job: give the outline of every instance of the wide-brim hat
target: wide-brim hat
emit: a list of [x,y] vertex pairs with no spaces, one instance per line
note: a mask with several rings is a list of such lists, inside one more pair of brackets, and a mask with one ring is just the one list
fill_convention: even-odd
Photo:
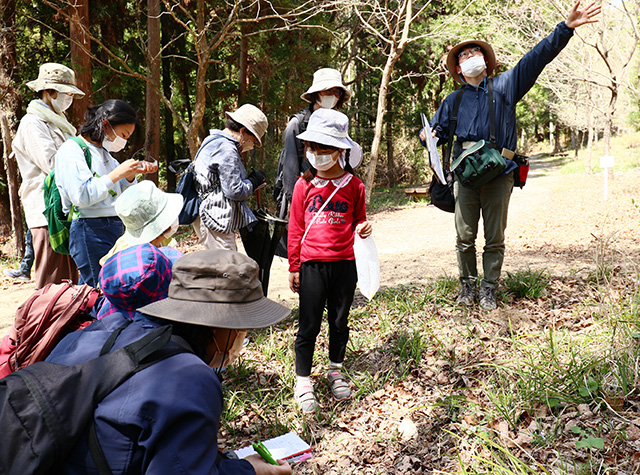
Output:
[[464,47],[472,44],[480,47],[484,55],[486,66],[486,73],[489,77],[493,72],[496,66],[496,56],[490,44],[480,40],[466,40],[455,45],[449,52],[446,59],[446,63],[448,71],[455,81],[461,84],[465,84],[465,83],[457,72],[455,67],[458,66],[457,57],[458,54]]
[[26,84],[32,90],[36,92],[48,89],[52,89],[59,92],[72,94],[81,97],[86,94],[75,86],[75,74],[73,70],[61,64],[55,63],[45,63],[40,66],[38,78]]
[[264,297],[260,280],[258,264],[252,259],[235,251],[218,249],[193,252],[178,259],[173,266],[173,274],[169,290],[168,298],[145,306],[138,310],[142,313],[168,320],[216,328],[243,329],[263,328],[277,323],[289,315],[290,309]]
[[338,148],[351,150],[349,162],[352,168],[356,168],[362,162],[362,151],[360,146],[349,137],[348,132],[349,119],[346,115],[334,109],[330,109],[320,108],[311,114],[306,130],[297,136],[298,139]]
[[351,92],[343,83],[341,74],[338,70],[331,68],[323,68],[316,71],[313,76],[313,82],[307,91],[300,96],[302,100],[312,103],[311,94],[333,88],[334,87],[340,87],[343,91],[345,101],[349,100],[351,96]]
[[225,112],[226,115],[248,129],[257,139],[260,146],[262,145],[262,137],[266,131],[268,126],[268,121],[266,116],[260,109],[253,105],[249,104],[244,104],[235,111],[231,112]]
[[128,244],[134,245],[153,241],[172,225],[178,218],[183,206],[183,195],[176,193],[167,193],[160,190],[152,181],[146,180],[128,188],[115,200],[114,207],[116,212],[125,225],[124,238]]

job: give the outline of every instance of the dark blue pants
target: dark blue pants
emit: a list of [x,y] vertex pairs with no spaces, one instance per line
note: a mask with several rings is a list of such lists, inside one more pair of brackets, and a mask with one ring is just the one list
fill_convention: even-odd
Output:
[[327,309],[329,330],[329,360],[336,363],[342,363],[344,359],[349,336],[348,317],[351,305],[353,301],[357,279],[356,265],[354,259],[349,261],[323,262],[309,261],[302,263],[300,273],[300,285],[299,294],[300,298],[298,331],[295,343],[296,365],[296,375],[301,376],[310,376],[316,339],[320,331],[325,305]]
[[111,250],[117,240],[124,232],[124,225],[119,217],[107,217],[105,218],[80,218],[72,222],[70,230],[69,249],[71,255],[77,266],[80,273],[79,282],[87,284],[93,287],[97,287],[99,283],[99,273],[101,269],[99,260]]
[[31,231],[32,230],[28,229],[25,238],[25,252],[18,271],[27,276],[31,276],[31,271],[34,261],[35,256]]

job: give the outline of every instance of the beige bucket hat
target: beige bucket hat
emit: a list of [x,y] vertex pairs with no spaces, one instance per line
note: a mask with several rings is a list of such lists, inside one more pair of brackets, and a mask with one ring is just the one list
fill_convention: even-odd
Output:
[[75,72],[70,68],[61,64],[55,63],[45,63],[40,66],[38,78],[26,84],[32,90],[36,92],[48,89],[52,89],[64,93],[74,94],[76,96],[81,97],[86,94],[75,86]]
[[260,109],[253,105],[249,104],[244,104],[235,111],[231,112],[225,112],[226,115],[248,129],[257,139],[261,147],[262,144],[262,137],[266,131],[268,126],[268,121],[266,116]]
[[349,100],[351,96],[351,92],[343,83],[341,74],[338,70],[331,68],[323,68],[316,71],[313,76],[313,82],[307,91],[300,96],[302,100],[310,103],[312,99],[310,96],[313,93],[323,91],[335,87],[339,87],[344,91],[345,101]]
[[484,55],[487,68],[486,71],[487,76],[490,76],[493,72],[496,66],[496,57],[491,45],[486,42],[479,40],[466,40],[455,45],[449,52],[446,59],[447,68],[450,74],[455,81],[461,84],[465,83],[457,72],[455,67],[458,65],[457,58],[458,53],[466,46],[473,44],[481,48]]
[[235,251],[217,249],[192,252],[176,260],[173,266],[173,274],[168,293],[168,298],[150,304],[138,309],[142,313],[168,320],[218,328],[239,329],[263,328],[277,323],[290,314],[290,309],[264,297],[259,277],[259,266],[254,260]]
[[114,209],[125,225],[124,238],[128,244],[135,245],[150,242],[155,239],[171,226],[178,217],[183,205],[183,195],[176,193],[168,193],[161,191],[152,181],[146,180],[128,188],[115,200]]

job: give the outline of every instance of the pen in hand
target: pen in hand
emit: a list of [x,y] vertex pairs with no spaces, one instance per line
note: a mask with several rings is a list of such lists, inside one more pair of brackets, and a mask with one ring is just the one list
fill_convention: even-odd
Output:
[[254,442],[252,445],[255,451],[268,463],[274,465],[279,465],[262,442]]

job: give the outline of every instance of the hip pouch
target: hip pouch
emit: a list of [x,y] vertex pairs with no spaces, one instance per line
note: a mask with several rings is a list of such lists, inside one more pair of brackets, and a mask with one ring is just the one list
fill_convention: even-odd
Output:
[[525,156],[516,154],[513,159],[518,166],[518,167],[514,172],[514,186],[522,188],[526,183],[527,178],[530,166],[529,165],[529,158]]
[[465,150],[454,161],[451,166],[451,170],[455,172],[461,184],[466,187],[473,189],[477,189],[486,184],[501,174],[506,167],[506,161],[497,148],[490,143],[480,140],[471,147]]

